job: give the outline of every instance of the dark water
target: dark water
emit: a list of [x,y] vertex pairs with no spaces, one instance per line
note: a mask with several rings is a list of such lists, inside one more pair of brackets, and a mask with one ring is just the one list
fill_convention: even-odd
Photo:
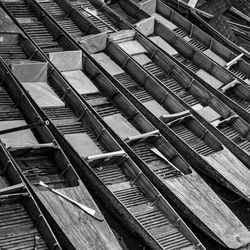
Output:
[[[121,245],[124,250],[150,250],[140,239],[140,238],[134,235],[122,225],[120,221],[117,218],[115,214],[111,212],[97,196],[93,194],[93,190],[89,189],[90,192],[100,209],[104,215],[107,221]],[[249,203],[242,199],[237,195],[229,191],[225,188],[201,173],[199,173],[205,180],[209,185],[242,222],[246,226],[250,228],[250,203]],[[208,250],[225,250],[227,249],[207,236],[203,233],[195,226],[188,221],[184,219],[185,222]]]

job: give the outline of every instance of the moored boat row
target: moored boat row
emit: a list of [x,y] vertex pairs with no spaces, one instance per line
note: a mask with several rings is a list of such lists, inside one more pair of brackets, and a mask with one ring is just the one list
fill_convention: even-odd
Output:
[[[128,157],[129,157],[140,167],[167,198],[176,203],[179,210],[213,238],[231,249],[237,249],[247,246],[249,237],[247,230],[192,168],[185,161],[181,156],[163,137],[160,132],[178,149],[183,149],[194,157],[191,161],[197,168],[201,160],[200,168],[205,163],[207,173],[214,176],[226,186],[247,199],[248,169],[207,130],[196,118],[208,125],[204,120],[208,110],[204,110],[203,115],[195,113],[196,109],[190,109],[195,117],[190,115],[184,100],[160,84],[160,74],[154,74],[144,67],[145,58],[148,64],[155,60],[147,56],[152,45],[137,33],[124,21],[120,19],[119,26],[129,28],[124,32],[115,33],[120,29],[109,18],[104,21],[91,10],[84,8],[85,15],[92,18],[90,22],[78,12],[74,12],[75,19],[69,14],[76,9],[71,10],[50,2],[42,1],[42,7],[34,1],[18,1],[12,5],[21,5],[26,19],[18,14],[17,20],[27,35],[33,37],[33,42],[37,43],[37,48],[27,39],[19,44],[23,49],[23,55],[33,60],[28,62],[22,59],[12,60],[7,53],[6,59],[24,91],[28,91],[30,100],[44,120],[51,120],[50,129],[84,181],[90,181],[109,201],[109,206],[115,201],[123,205],[126,209],[117,209],[118,213],[125,216],[128,226],[139,220],[135,231],[154,249],[175,249],[190,246],[205,249],[182,221],[177,223],[179,217],[153,187],[147,179]],[[249,125],[221,102],[214,101],[214,105],[219,103],[223,111],[231,114],[230,119],[220,120],[219,124],[234,118],[241,127]],[[157,217],[160,224],[163,219],[152,207],[165,215],[164,211],[171,211],[167,224],[152,226],[150,216]],[[146,198],[128,196],[135,184]],[[37,72],[42,72],[43,80],[32,78],[29,85],[25,78],[34,69],[33,76],[38,76]],[[97,21],[107,28],[110,39],[93,24]],[[129,47],[124,43],[136,40],[135,54],[130,54]],[[33,23],[43,30],[38,37],[32,28]],[[232,149],[236,145],[229,140],[224,140]],[[72,7],[68,1],[58,1],[63,5]],[[36,42],[42,40],[49,46],[44,49],[42,44]],[[157,63],[164,61],[156,50],[156,56],[160,57]],[[178,72],[188,76],[181,66]],[[214,120],[208,121],[217,126],[218,117]],[[233,165],[240,167],[231,174]],[[94,33],[88,33],[89,27],[93,27]],[[170,222],[178,231],[166,225]],[[110,183],[116,178],[120,179],[118,183]],[[133,208],[139,213],[139,217],[132,212]],[[11,11],[11,3],[7,3],[7,9]],[[142,214],[146,207],[150,213]],[[67,15],[67,25],[62,21]],[[125,48],[120,46],[122,37]],[[82,143],[88,144],[90,148],[83,147]],[[90,149],[94,151],[95,155],[89,154]],[[139,203],[130,203],[135,198]],[[235,229],[228,234],[229,227]],[[162,209],[162,201],[165,205],[166,210]],[[49,61],[42,55],[43,50]],[[153,125],[148,122],[143,115],[147,117]],[[248,155],[238,149],[243,156]],[[108,195],[107,188],[113,195]],[[107,5],[103,9],[110,10]],[[92,46],[98,43],[102,46]],[[212,211],[206,211],[208,206]],[[127,33],[131,38],[127,40]],[[133,106],[123,95],[131,101]],[[211,95],[212,100],[217,98]],[[20,42],[24,37],[20,36]],[[11,46],[7,46],[11,52]],[[31,14],[29,7],[33,10]],[[212,111],[211,116],[215,115]]]

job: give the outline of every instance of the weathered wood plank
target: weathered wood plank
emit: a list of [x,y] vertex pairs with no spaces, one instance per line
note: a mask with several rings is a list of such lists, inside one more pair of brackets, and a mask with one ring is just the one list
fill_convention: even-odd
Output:
[[[77,207],[76,206],[55,194],[49,191],[40,191],[38,193],[39,197],[52,216],[55,220],[76,249],[121,249],[114,237],[106,222],[105,221],[101,222],[96,220]],[[59,192],[91,208],[100,211],[85,188],[78,186],[75,187],[60,189]]]

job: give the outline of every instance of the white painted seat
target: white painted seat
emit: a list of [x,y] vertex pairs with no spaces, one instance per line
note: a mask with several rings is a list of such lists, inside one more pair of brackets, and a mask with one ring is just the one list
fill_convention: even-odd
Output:
[[91,139],[87,133],[75,133],[73,134],[66,134],[65,137],[67,140],[79,154],[80,156],[85,157],[90,156],[88,155],[102,154],[102,152],[98,147],[95,142]]
[[163,39],[159,36],[152,36],[154,37],[149,37],[150,40],[162,49],[172,56],[176,55],[179,53],[176,50]]
[[135,55],[140,54],[147,53],[146,49],[137,41],[135,40],[132,41],[124,42],[118,44],[126,53],[132,56]]
[[117,114],[113,115],[107,116],[103,118],[104,120],[123,140],[129,137],[140,134],[139,131],[136,130],[123,116],[119,114]]
[[72,71],[62,72],[63,75],[77,92],[82,95],[83,94],[91,94],[98,93],[99,91],[97,88],[89,78],[80,70],[76,70]]
[[124,70],[120,67],[108,56],[106,54],[101,52],[102,53],[93,54],[92,56],[106,71],[112,75],[115,75],[119,74],[124,73]]

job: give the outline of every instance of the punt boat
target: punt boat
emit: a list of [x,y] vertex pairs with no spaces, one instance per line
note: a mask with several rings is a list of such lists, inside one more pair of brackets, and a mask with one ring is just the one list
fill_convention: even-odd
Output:
[[[116,46],[112,42],[108,42],[105,49],[99,48],[100,52],[96,51],[92,57],[98,62],[114,81],[117,87],[129,98],[131,102],[135,104],[138,109],[142,110],[143,114],[158,128],[160,128],[162,133],[181,151],[185,147],[184,154],[190,162],[192,164],[221,182],[228,187],[242,195],[248,201],[248,192],[245,185],[241,186],[242,183],[248,183],[246,176],[249,170],[221,144],[217,140],[217,147],[214,148],[215,151],[206,151],[203,146],[199,146],[202,140],[204,141],[201,131],[206,131],[198,121],[193,117],[188,116],[188,112],[176,99],[173,95],[169,94],[163,87],[158,85],[156,81],[153,77],[149,77],[144,70],[137,66],[135,62],[124,52]],[[210,106],[215,107],[220,105],[224,110],[221,112],[231,112],[230,117],[241,122],[242,126],[247,126],[249,125],[230,111],[227,108],[223,103],[219,104],[215,97],[208,93],[214,101],[203,110],[201,115],[206,115],[211,119],[214,114]],[[184,125],[186,132],[172,129],[164,124],[170,122],[175,119],[179,119],[178,123],[184,124],[188,120],[190,125]],[[234,172],[236,161],[239,167],[241,174],[242,178],[242,182],[238,180],[239,176],[236,172],[237,178],[232,175],[228,176],[225,172],[225,168],[218,167],[222,165],[229,166],[228,173]],[[132,56],[137,62],[141,62],[145,64],[154,62],[144,54],[142,52],[141,55]],[[248,160],[249,156],[246,152],[240,149],[240,157],[249,169]],[[238,150],[236,145],[229,140],[225,140],[230,148],[234,149],[234,153],[238,156]],[[113,40],[120,41],[121,36],[119,32],[111,35]],[[131,31],[127,31],[129,39],[133,39],[136,33]],[[186,135],[189,133],[196,135],[197,140],[194,140]],[[198,98],[198,102],[192,105],[197,108],[197,104],[200,100],[204,102],[203,97]],[[230,185],[237,179],[236,184],[240,191],[236,191],[235,185]],[[213,155],[211,160],[205,158],[209,155]],[[207,131],[209,139],[214,137]],[[225,125],[224,121],[219,124],[223,127]],[[223,159],[228,162],[218,162]],[[190,153],[194,156],[190,159]],[[122,37],[124,42],[124,31]],[[73,79],[68,78],[71,83]],[[219,176],[217,170],[221,171]],[[217,151],[217,156],[213,153]],[[220,156],[224,154],[224,157],[218,157]],[[242,173],[240,169],[244,170]],[[206,169],[204,166],[208,166]]]
[[[215,56],[210,49],[201,51],[181,37],[173,29],[177,28],[177,27],[164,18],[156,13],[151,17],[144,12],[136,5],[133,2],[120,0],[116,2],[115,6],[112,5],[114,9],[120,8],[119,11],[123,11],[124,14],[131,16],[135,21],[131,23],[141,32],[149,38],[156,46],[164,51],[169,57],[172,60],[184,68],[189,74],[200,82],[210,91],[248,122],[250,122],[250,117],[248,108],[250,105],[248,98],[250,91],[249,83],[244,81],[228,71],[218,59],[216,63],[209,57]],[[127,42],[127,44],[123,43],[124,46],[129,46],[129,44],[133,42]],[[230,66],[233,62],[229,62]]]
[[[69,88],[65,83],[62,77],[47,64],[43,62],[45,59],[39,51],[29,40],[25,39],[20,35],[20,43],[12,45],[8,45],[8,52],[16,50],[22,51],[22,58],[17,54],[9,53],[5,58],[18,79],[23,83],[22,87],[27,90],[28,89],[30,95],[35,99],[38,109],[42,108],[42,114],[52,122],[48,125],[54,133],[74,164],[82,178],[91,186],[104,202],[108,204],[111,209],[123,223],[131,229],[131,231],[142,237],[145,242],[154,249],[205,249],[204,247],[185,224],[179,216],[126,154],[116,142],[80,100]],[[95,95],[96,88],[79,69],[83,65],[82,52],[78,51],[68,51],[66,64],[63,66],[69,70],[70,64],[72,68],[71,75],[76,73],[76,80],[80,75],[82,80],[90,82],[87,86],[80,87],[82,93],[89,94],[92,101],[104,114],[110,112],[106,104],[105,98],[97,99]],[[38,76],[47,76],[48,80],[43,87],[50,90],[49,95],[42,91],[39,78],[33,78],[33,86],[30,88],[23,76],[30,75],[30,72]],[[65,102],[65,105],[55,106],[49,106],[46,104],[54,100],[59,99],[58,94],[61,98],[61,104]],[[12,153],[17,165],[21,168],[21,164],[18,157]],[[104,249],[97,242],[96,249]],[[110,244],[110,249],[120,249],[115,246]],[[170,168],[169,172],[175,173],[175,169]],[[181,158],[185,167],[189,165]],[[25,61],[25,58],[33,58],[34,60]],[[103,237],[101,231],[97,231],[97,234]],[[58,57],[59,61],[63,62],[63,57]],[[44,64],[43,69],[38,65],[42,63]],[[39,89],[32,91],[32,87]],[[59,53],[56,49],[54,53]],[[74,72],[74,67],[78,67]]]
[[[11,66],[13,72],[22,85],[34,99],[39,107],[41,107],[45,116],[49,117],[53,131],[74,164],[82,178],[88,183],[119,218],[126,225],[135,233],[140,236],[148,245],[154,249],[205,249],[202,245],[172,208],[150,182],[97,120],[88,109],[69,88],[64,82],[62,77],[55,71],[50,76],[43,88],[50,89],[50,95],[43,92],[40,84],[40,80],[33,78],[32,87],[21,77],[29,75],[31,71],[38,75],[33,65],[39,67],[40,61],[24,61],[14,62]],[[91,101],[105,114],[109,114],[110,111],[106,104],[105,98],[100,96],[99,100],[95,94],[96,89],[89,84],[80,88],[83,93],[92,95]],[[65,66],[68,70],[70,64],[72,70],[80,73],[79,66],[83,64],[80,58],[81,52],[73,51],[68,54],[64,55],[71,61],[63,60],[58,61],[67,63]],[[11,153],[17,165],[21,168],[24,163],[22,150],[19,154],[11,149]],[[59,99],[59,95],[64,101],[64,105],[47,107],[47,104],[54,100]],[[47,75],[48,65],[46,64],[47,67],[37,69],[40,75]],[[104,249],[97,241],[94,249]],[[102,236],[102,230],[96,230],[96,234]],[[170,167],[169,172],[175,174],[175,169]],[[110,244],[110,249],[120,249],[115,246]],[[189,166],[182,158],[183,166]],[[239,223],[232,213],[229,214]],[[79,221],[79,215],[74,219]],[[24,174],[29,181],[29,176]],[[80,246],[76,249],[82,249]],[[82,237],[80,233],[78,237]]]
[[[1,103],[0,104],[1,112],[0,121],[1,133],[0,138],[10,152],[17,166],[25,179],[26,185],[29,185],[32,194],[45,216],[61,245],[66,249],[122,249],[105,220],[95,218],[84,211],[67,200],[61,198],[50,191],[39,186],[39,182],[42,181],[51,188],[65,195],[83,206],[87,206],[92,212],[95,211],[96,215],[100,215],[99,218],[103,218],[92,198],[54,138],[47,128],[44,122],[28,100],[24,92],[18,85],[14,76],[1,59],[0,66],[0,77],[1,81],[0,96]],[[43,74],[44,63],[40,62],[31,66],[30,72],[25,76],[19,71],[26,83],[30,86],[32,91],[32,82],[37,80],[42,93],[37,93],[37,99],[42,102],[44,101],[39,95],[43,93],[53,97],[52,90],[43,84],[43,78],[48,75]],[[58,98],[50,98],[45,104],[49,110],[50,107],[61,107],[64,103]],[[17,34],[7,34],[8,41],[18,41]],[[2,41],[6,41],[4,37]],[[17,71],[21,69],[16,68]]]
[[[248,167],[249,162],[248,145],[250,146],[247,133],[249,124],[234,113],[231,109],[195,80],[180,67],[167,57],[142,35],[129,31],[121,31],[110,35],[111,38],[107,44],[105,49],[106,51],[108,46],[113,48],[109,51],[115,50],[118,55],[121,53],[113,41],[119,44],[119,40],[124,46],[127,38],[127,42],[136,45],[134,51],[128,51],[128,53],[136,59],[138,56],[143,58],[143,60],[136,60],[146,71],[150,75],[155,78],[160,85],[170,93],[185,107],[189,109],[196,118],[200,121],[228,148]],[[128,61],[123,61],[125,67]],[[125,39],[120,40],[119,39],[125,36]],[[124,34],[129,32],[130,36]],[[216,114],[220,114],[214,116],[211,114]],[[128,49],[133,50],[129,46]]]
[[[205,31],[209,33],[219,41],[231,49],[235,52],[240,54],[244,53],[244,58],[249,61],[250,57],[249,48],[249,39],[248,35],[249,29],[249,21],[250,23],[249,12],[247,15],[238,9],[233,6],[240,5],[245,6],[241,10],[249,8],[249,3],[243,0],[237,1],[230,1],[231,3],[230,5],[229,1],[219,1],[218,0],[216,4],[215,1],[208,3],[202,1],[194,8],[190,8],[184,1],[177,3],[177,1],[167,0],[162,0],[167,4],[173,8],[181,13],[185,13],[189,12],[187,16],[189,19],[198,25]],[[234,11],[235,13],[231,12]]]
[[[109,118],[114,121],[117,121],[114,119],[118,119],[122,125],[122,120],[124,124],[124,126],[128,128],[129,124],[128,121],[126,124],[122,115],[118,116],[118,118],[115,117],[113,113],[111,118],[109,117],[106,121],[108,124],[109,125],[111,126],[108,121],[109,121]],[[97,73],[95,70],[94,74],[91,75],[91,79],[94,80],[100,78],[101,74],[102,75],[99,71]],[[155,129],[152,129],[148,130],[148,126],[147,124],[145,125],[147,130],[145,131],[142,130],[143,134],[146,134],[152,132],[152,130],[155,131]],[[111,91],[109,91],[109,94],[111,94],[110,98],[108,98],[108,99],[112,100],[117,98],[114,98],[117,94],[113,92],[113,95]],[[130,113],[130,117],[136,121],[134,122],[141,123],[136,120],[139,120],[134,118],[138,118],[136,117],[132,117],[136,115],[134,115],[131,113]],[[135,154],[130,149],[131,158],[136,159],[135,156]],[[69,95],[67,94],[72,92],[68,90],[64,95],[63,94],[64,98],[67,96]],[[115,123],[111,121],[110,123],[117,126],[117,123]],[[90,72],[92,72],[94,66],[92,65]],[[158,145],[158,147],[159,149],[157,149],[158,151],[155,151],[155,149],[152,149],[157,153],[160,149]],[[59,60],[59,62],[62,62],[66,61],[65,59],[63,60]],[[133,129],[131,128],[130,127],[129,131],[133,132]],[[83,61],[86,63],[87,61],[86,57]],[[188,192],[186,191],[191,189],[189,189],[183,189],[186,190],[182,192]],[[51,55],[48,56],[51,58],[53,58],[53,56]],[[55,64],[56,64],[56,60],[52,63]],[[69,42],[67,42],[67,47],[69,44]],[[125,112],[130,112],[128,108],[128,110]],[[164,145],[164,143],[159,143],[162,145]],[[172,158],[169,154],[168,157]],[[86,67],[87,66],[82,67],[85,69]],[[68,75],[68,76],[70,80],[70,75]],[[138,112],[132,112],[135,114]],[[72,157],[73,160],[76,157]],[[193,173],[195,173],[193,169],[192,172]],[[65,72],[68,73],[73,73],[71,72]],[[189,181],[189,183],[192,182],[194,181]],[[157,145],[154,144],[156,148]],[[212,232],[211,237],[213,237],[212,234],[213,234]],[[107,113],[108,117],[109,116],[108,114],[110,113]],[[186,197],[190,196],[190,194],[187,196]],[[105,116],[105,112],[103,115]],[[168,146],[169,147],[170,147],[169,143]],[[138,158],[137,156],[137,160],[139,160]],[[162,158],[158,158],[158,160],[160,159]],[[206,184],[202,181],[202,183]],[[201,223],[197,223],[198,225]],[[204,187],[207,188],[208,186]],[[197,203],[197,199],[196,202],[194,203]],[[220,238],[219,241],[221,242]],[[102,82],[104,81],[105,82],[103,79]],[[61,85],[63,84],[61,83],[60,83]],[[139,130],[139,129],[140,128],[136,129]],[[128,147],[127,151],[129,149]],[[166,154],[166,152],[163,153]],[[167,156],[168,155],[164,156],[167,157]],[[208,229],[207,233],[209,231]],[[66,70],[61,70],[64,71]],[[141,124],[139,125],[142,126]],[[127,130],[122,130],[125,131]],[[162,136],[161,138],[163,139]],[[189,200],[190,202],[190,197]],[[191,208],[190,206],[189,209]],[[221,243],[224,244],[226,243]],[[65,58],[67,58],[66,56]],[[52,70],[51,72],[53,72]],[[158,157],[160,157],[159,155]],[[195,175],[197,175],[196,173]],[[198,192],[200,192],[199,190]],[[205,229],[204,231],[206,231]],[[69,66],[69,63],[68,64]],[[100,111],[101,113],[101,110]],[[135,128],[134,129],[135,131]],[[119,132],[119,129],[118,130]],[[190,176],[191,178],[191,175]],[[217,239],[218,241],[218,238]]]
[[[83,59],[77,64],[79,56],[75,51],[66,51],[64,52],[56,52],[48,55],[54,65],[58,67],[75,88],[72,92],[69,84],[65,86],[66,82],[58,81],[60,75],[56,75],[57,70],[49,70],[50,74],[50,79],[56,79],[48,82],[59,94],[64,101],[72,99],[71,103],[81,96],[80,100],[87,106],[92,106],[97,112],[103,117],[102,123],[111,126],[113,135],[123,143],[124,147],[133,160],[140,166],[144,166],[158,185],[164,187],[165,195],[175,201],[181,211],[194,222],[199,226],[212,237],[216,239],[222,244],[229,246],[230,248],[245,247],[247,243],[245,242],[239,246],[235,246],[239,241],[235,238],[237,242],[231,242],[232,234],[229,239],[223,239],[224,235],[217,230],[218,226],[214,227],[210,222],[216,213],[221,219],[213,219],[214,223],[222,219],[221,212],[217,212],[211,213],[207,210],[208,202],[212,209],[218,210],[218,204],[220,204],[220,211],[225,210],[227,215],[230,214],[230,223],[236,219],[224,204],[209,187],[161,135],[127,100],[113,85],[107,83],[110,83],[88,58],[82,55]],[[65,136],[72,146],[74,151],[65,144],[54,127],[54,134],[62,146],[64,150],[70,154],[69,158],[76,163],[73,165],[77,167],[77,155],[83,157],[84,153],[80,151],[79,146],[75,139],[71,140]],[[102,93],[92,82],[86,80],[90,79],[100,82],[104,86],[109,85],[109,89],[103,87]],[[97,156],[85,155],[85,159],[91,162],[99,157],[102,162],[106,154]],[[103,128],[96,134],[96,141],[102,139]],[[82,173],[83,179],[88,169],[83,174],[83,169],[82,165],[78,165],[78,174]],[[92,113],[84,112],[78,114],[84,122],[84,117]],[[48,116],[42,105],[38,101],[38,105],[43,111],[43,116]],[[136,149],[131,149],[128,141],[138,147],[136,155]],[[202,212],[198,214],[195,207],[197,203]],[[83,78],[87,84],[84,88],[80,85]],[[33,102],[35,102],[37,98],[30,92]],[[134,176],[136,184],[139,177],[142,174]],[[88,78],[82,73],[88,69]],[[98,171],[106,171],[106,167],[101,167]],[[25,84],[20,77],[21,84],[25,89]],[[193,183],[200,183],[199,187],[195,187]],[[147,160],[154,163],[150,165],[146,164]],[[80,103],[74,103],[78,110]],[[129,187],[121,185],[122,190]],[[13,71],[18,78],[18,75],[12,66]],[[94,129],[94,122],[89,126]],[[208,211],[211,216],[204,216]],[[152,140],[148,147],[146,142]],[[123,111],[119,111],[116,106],[120,107]],[[223,227],[228,223],[224,220]],[[73,58],[67,53],[72,53]],[[212,205],[216,201],[217,206]],[[111,101],[118,100],[113,104]],[[79,137],[76,133],[74,138]],[[69,65],[76,67],[72,69]],[[73,60],[77,65],[72,64]],[[77,80],[74,84],[73,79]],[[57,125],[52,119],[53,124]],[[127,143],[122,142],[126,139]],[[115,187],[120,185],[113,184]],[[208,195],[212,198],[207,199]],[[107,142],[103,145],[107,146]],[[184,206],[185,209],[180,209]]]
[[[189,111],[182,106],[175,98],[164,89],[151,77],[146,80],[146,72],[136,65],[134,61],[121,50],[118,50],[111,46],[107,45],[105,51],[100,48],[101,52],[96,51],[92,56],[117,82],[117,86],[129,99],[133,103],[148,117],[156,127],[161,129],[166,137],[170,137],[178,147],[179,151],[184,150],[187,160],[191,154],[193,159],[189,162],[202,171],[216,179],[216,180],[240,195],[249,201],[248,193],[249,193],[248,181],[249,177],[249,169],[245,166],[228,150],[217,140],[192,116],[190,116]],[[62,73],[74,87],[73,72],[66,73],[64,69]],[[51,60],[60,70],[60,65],[56,65],[59,61],[53,59],[50,54]],[[51,3],[47,5],[43,4],[44,9],[51,9]],[[130,37],[136,32],[130,31]],[[147,57],[143,58],[137,57],[137,60],[142,60]],[[175,123],[170,122],[177,119]],[[169,124],[167,129],[165,123]],[[99,42],[96,39],[96,44]],[[237,164],[237,169],[234,168]]]
[[151,15],[155,13],[166,19],[170,22],[169,26],[171,25],[173,26],[172,30],[180,36],[186,41],[197,49],[203,52],[213,60],[219,64],[224,67],[232,73],[246,82],[249,83],[249,72],[250,68],[249,63],[244,60],[243,54],[235,53],[227,47],[222,44],[216,40],[207,33],[184,17],[177,12],[161,0],[153,1],[151,5],[155,6],[151,12],[147,11],[146,7],[143,8],[142,4],[138,5],[146,12]]
[[62,249],[59,244],[45,218],[31,194],[22,180],[11,159],[5,146],[1,140],[0,143],[0,219],[0,245],[1,249],[25,249],[29,250],[36,249],[56,249],[54,250]]

